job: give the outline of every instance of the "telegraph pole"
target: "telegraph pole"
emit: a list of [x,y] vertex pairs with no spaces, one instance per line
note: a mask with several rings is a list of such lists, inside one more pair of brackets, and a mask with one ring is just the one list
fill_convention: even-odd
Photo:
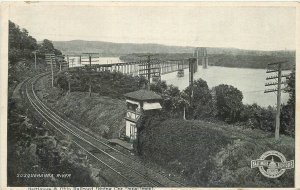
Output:
[[61,63],[62,62],[59,62],[60,66],[60,72],[62,68]]
[[194,78],[195,68],[196,58],[190,58],[188,59],[189,63],[189,84],[191,89],[190,96],[190,103],[192,107],[193,100],[192,102],[193,96],[193,84]]
[[[92,66],[92,62],[98,62],[96,61],[92,61],[92,55],[98,55],[98,53],[82,53],[85,54],[88,56],[89,68],[89,95],[91,98],[92,90],[92,84],[91,80],[92,82],[91,76],[92,67],[91,69]],[[80,55],[80,59],[81,61],[81,57]],[[85,62],[87,61],[83,61],[81,62]]]
[[91,67],[91,63],[92,59],[91,61],[91,55],[89,55],[89,69],[90,67],[89,72],[90,70],[89,79],[89,96],[91,97],[92,90],[91,83],[91,69],[92,71]]
[[37,69],[36,66],[36,61],[37,63],[36,56],[37,51],[33,51],[35,58],[35,71]]
[[264,86],[277,86],[277,88],[273,89],[268,89],[263,93],[267,93],[276,92],[277,94],[277,106],[276,115],[275,122],[276,120],[275,133],[275,139],[277,140],[279,139],[280,125],[280,121],[281,103],[281,94],[282,90],[281,86],[282,84],[286,84],[286,81],[282,82],[282,77],[287,77],[290,75],[282,75],[282,64],[287,62],[288,61],[284,61],[280,62],[270,63],[268,65],[268,69],[266,73],[274,73],[278,75],[266,77],[266,80],[272,80],[277,79],[277,81],[264,84],[266,85]]
[[150,90],[150,86],[151,74],[151,66],[150,59],[150,55],[148,55],[147,58],[147,71],[148,85],[147,86],[148,90]]
[[71,58],[70,60],[71,60],[72,69],[74,67],[74,63],[73,65],[74,61],[75,58]]
[[154,56],[159,54],[149,54],[145,55],[137,56],[139,57],[143,57],[147,56],[146,64],[141,65],[143,66],[143,69],[140,70],[140,73],[141,71],[140,75],[146,75],[147,77],[148,82],[147,87],[148,90],[150,90],[150,86],[151,74],[155,75],[153,74],[155,74],[154,70],[152,73],[151,62],[151,56]]
[[49,65],[50,62],[51,71],[52,85],[53,88],[54,86],[54,78],[53,63],[53,58],[55,61],[55,54],[51,53],[49,54],[45,54],[46,60],[46,61]]
[[69,63],[69,55],[67,55],[67,60],[68,68],[70,68]]
[[59,55],[57,56],[57,60],[59,63],[59,67],[60,65],[59,71],[63,70],[62,69],[63,59],[64,61],[64,56],[63,55]]
[[280,139],[279,138],[280,120],[281,104],[281,87],[282,71],[282,65],[280,64],[278,64],[278,76],[277,93],[277,105],[276,120],[275,137],[276,140]]
[[51,56],[51,67],[52,81],[52,87],[54,87],[54,77],[53,74],[54,76],[53,69],[53,61]]

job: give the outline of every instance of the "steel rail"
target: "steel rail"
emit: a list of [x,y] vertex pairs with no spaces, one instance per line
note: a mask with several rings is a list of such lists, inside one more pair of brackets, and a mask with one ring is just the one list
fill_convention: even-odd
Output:
[[[63,132],[50,121],[40,112],[42,112],[44,113],[41,108],[39,108],[37,104],[33,101],[28,92],[28,90],[26,87],[26,95],[29,101],[32,106],[47,122],[53,127],[57,130],[63,135],[67,137],[67,134]],[[110,169],[114,172],[116,173],[133,185],[135,185],[135,183],[130,180],[119,172],[107,164],[91,153],[86,149],[80,145],[74,140],[70,140],[74,143],[79,147],[82,149],[97,160]],[[26,85],[27,87],[27,84]]]
[[[162,186],[162,184],[149,178],[142,174],[141,174],[134,169],[126,165],[125,164],[125,163],[121,161],[107,153],[103,150],[100,149],[92,143],[86,139],[82,137],[75,132],[63,123],[47,110],[46,109],[50,109],[44,106],[46,105],[41,105],[41,107],[45,109],[45,110],[46,111],[42,111],[43,110],[39,108],[39,109],[52,120],[60,126],[62,127],[70,133],[81,140],[87,143],[91,146],[95,148],[107,156],[114,160],[118,163],[126,167],[136,174],[141,176],[143,178],[149,182],[153,185],[157,185]],[[31,83],[31,86],[32,92],[37,102],[40,104],[42,103],[38,98],[35,93],[33,87],[33,83]],[[36,106],[38,106],[37,103]],[[82,132],[81,129],[80,131]]]
[[[116,153],[121,154],[121,156],[125,157],[130,160],[133,161],[140,163],[138,164],[142,164],[141,162],[136,159],[134,159],[115,148],[100,140],[89,134],[73,124],[66,120],[56,113],[46,106],[39,98],[34,91],[33,86],[35,84],[32,84],[32,91],[34,95],[36,100],[41,104],[41,106],[59,122],[61,122],[62,121],[71,126],[85,135],[103,145],[106,147],[111,149],[115,151]],[[171,181],[178,184],[179,187],[179,185],[184,186],[182,183],[169,178],[166,176],[160,173],[158,173],[154,171],[150,168],[143,165],[141,166],[143,167],[162,176],[162,177],[166,178]],[[94,147],[101,151],[103,151],[93,144],[91,143]],[[159,183],[159,185],[163,185],[162,184],[158,182],[153,180],[154,183]],[[69,128],[69,127],[62,123],[65,127]],[[109,155],[109,154],[104,151],[104,153]],[[76,133],[73,130],[69,129],[73,132]],[[143,175],[144,177],[148,177],[142,174],[140,175]],[[117,158],[113,157],[111,158],[115,159]],[[125,163],[121,161],[117,159],[120,162]],[[82,137],[77,137],[80,138]],[[41,77],[40,75],[39,77]]]
[[[48,117],[52,118],[52,120],[62,127],[70,133],[81,140],[87,143],[91,146],[95,148],[105,155],[117,162],[117,163],[122,165],[122,166],[126,167],[138,175],[139,175],[149,182],[154,186],[163,186],[161,183],[157,182],[142,174],[137,171],[131,167],[130,167],[127,165],[122,161],[104,151],[105,150],[100,149],[95,145],[85,138],[81,136],[75,132],[67,126],[64,124],[58,119],[49,113],[50,112],[46,110],[47,113],[43,112],[48,115]],[[43,105],[41,106],[45,109],[43,106]],[[36,96],[35,93],[34,95]]]

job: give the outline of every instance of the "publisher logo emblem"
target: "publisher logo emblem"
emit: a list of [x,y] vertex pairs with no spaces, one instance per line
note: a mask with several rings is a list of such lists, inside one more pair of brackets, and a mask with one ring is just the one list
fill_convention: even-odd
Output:
[[288,161],[286,161],[286,159],[283,154],[277,151],[275,151],[271,150],[273,151],[268,151],[262,154],[260,158],[257,160],[252,160],[251,163],[251,168],[255,168],[258,167],[260,172],[266,177],[271,178],[277,178],[284,174],[285,170],[294,168],[294,160]]

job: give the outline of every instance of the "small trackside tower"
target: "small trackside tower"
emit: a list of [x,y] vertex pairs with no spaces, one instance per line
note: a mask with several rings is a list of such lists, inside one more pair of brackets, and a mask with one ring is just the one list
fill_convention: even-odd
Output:
[[137,122],[142,114],[149,111],[158,110],[162,109],[160,102],[162,98],[161,97],[161,96],[152,91],[142,89],[144,90],[140,90],[128,93],[124,95],[126,99],[126,103],[127,109],[125,118],[126,128],[126,137],[131,141],[132,141],[137,139],[137,125],[136,127]]

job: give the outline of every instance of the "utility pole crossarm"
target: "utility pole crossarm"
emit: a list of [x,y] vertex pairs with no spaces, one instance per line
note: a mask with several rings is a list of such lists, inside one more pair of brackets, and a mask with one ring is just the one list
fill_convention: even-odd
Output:
[[[265,86],[267,86],[278,85],[279,83],[278,82],[274,82],[272,83],[266,83]],[[281,84],[287,84],[287,82],[285,81],[283,82],[281,82]]]
[[278,70],[267,70],[266,73],[269,73],[278,72]]
[[[144,67],[141,69],[139,69],[139,75],[143,75],[147,76],[148,83],[147,84],[147,89],[150,90],[151,75],[152,76],[156,74],[159,73],[159,78],[160,76],[160,68],[158,72],[153,71],[158,68],[155,68],[151,65],[155,65],[160,64],[158,59],[156,58],[151,58],[152,56],[156,56],[160,54],[151,54],[149,53],[144,55],[140,55],[137,57],[145,57],[148,59],[145,61],[140,61],[143,63],[138,66]],[[153,61],[157,61],[156,63]]]
[[267,89],[269,90],[265,90],[264,93],[266,93],[277,92],[277,89]]

